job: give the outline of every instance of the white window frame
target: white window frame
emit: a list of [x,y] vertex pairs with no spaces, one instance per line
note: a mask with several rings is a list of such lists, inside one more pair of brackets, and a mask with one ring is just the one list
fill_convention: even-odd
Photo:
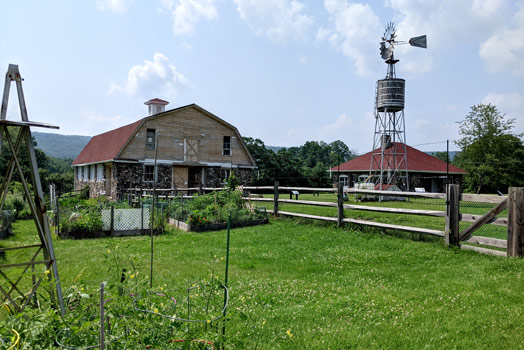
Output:
[[[227,156],[232,156],[232,136],[224,135],[223,138],[223,144],[222,155]],[[229,142],[226,143],[226,137],[228,137],[229,138]],[[226,145],[228,145],[228,146],[226,149]],[[227,155],[226,153],[227,151]]]
[[[156,129],[151,128],[147,128],[146,131],[146,150],[150,150],[154,151],[156,146],[156,143],[157,133]],[[149,135],[151,131],[153,133],[153,137],[152,142],[149,142]]]
[[97,181],[103,181],[105,180],[104,171],[104,164],[98,164],[97,166],[96,173],[97,171],[96,177]]
[[346,175],[340,175],[339,177],[341,184],[342,182],[343,188],[347,188],[349,185],[349,177]]
[[[146,182],[154,182],[157,178],[157,171],[156,171],[155,171],[155,167],[154,165],[150,164],[144,164],[143,171],[143,181]],[[153,175],[153,179],[151,180],[146,180],[146,170],[148,167],[152,167],[153,169],[152,171]],[[149,171],[147,174],[151,174]],[[157,170],[159,169],[158,168],[156,169]]]
[[229,178],[231,174],[231,168],[221,168],[221,183],[224,184],[226,183]]

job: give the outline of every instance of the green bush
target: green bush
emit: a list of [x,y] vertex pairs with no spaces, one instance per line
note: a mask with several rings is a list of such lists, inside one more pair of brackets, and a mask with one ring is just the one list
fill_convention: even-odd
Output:
[[102,218],[100,210],[96,208],[89,208],[87,209],[82,209],[75,211],[68,215],[67,216],[65,211],[60,217],[60,234],[72,237],[95,237],[99,235],[103,227]]
[[234,223],[265,217],[265,215],[253,210],[248,209],[242,197],[242,192],[238,190],[226,190],[219,192],[214,192],[204,195],[197,196],[190,200],[185,200],[181,199],[173,202],[170,211],[170,215],[174,218],[192,225],[200,225],[213,223],[226,222],[230,213]]

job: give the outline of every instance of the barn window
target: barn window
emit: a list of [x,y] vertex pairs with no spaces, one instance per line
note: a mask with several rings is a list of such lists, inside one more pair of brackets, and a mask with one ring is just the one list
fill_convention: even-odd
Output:
[[231,173],[231,169],[221,169],[221,181],[224,185],[226,183],[229,178]]
[[224,136],[223,139],[223,155],[231,155],[231,137],[229,136]]
[[147,129],[146,138],[146,150],[155,150],[155,144],[156,134],[156,130],[154,129]]
[[98,164],[97,167],[97,173],[96,177],[98,181],[103,181],[104,179],[104,172],[105,168],[104,164]]
[[349,183],[349,179],[347,175],[340,175],[340,176],[339,180],[343,187],[348,187]]
[[155,169],[154,165],[145,165],[144,168],[144,181],[147,182],[153,182],[155,179]]

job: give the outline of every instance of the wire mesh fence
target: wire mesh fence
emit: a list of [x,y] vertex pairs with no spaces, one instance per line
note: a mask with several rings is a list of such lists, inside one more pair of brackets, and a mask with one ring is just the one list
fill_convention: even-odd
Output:
[[57,235],[62,238],[86,238],[103,236],[108,235],[138,235],[148,233],[152,229],[156,234],[164,228],[164,220],[168,203],[156,202],[153,210],[152,199],[145,199],[137,202],[134,206],[130,206],[125,202],[87,202],[72,204],[66,201],[57,205],[51,215],[51,223],[55,226]]
[[[468,201],[461,201],[460,206],[460,211],[462,219],[459,225],[461,231],[469,227],[473,224],[473,221],[484,215],[497,206],[497,203],[492,203]],[[489,224],[483,225],[476,230],[474,234],[478,236],[501,239],[507,239],[507,227],[508,209],[504,209],[501,213],[497,214],[493,220]]]

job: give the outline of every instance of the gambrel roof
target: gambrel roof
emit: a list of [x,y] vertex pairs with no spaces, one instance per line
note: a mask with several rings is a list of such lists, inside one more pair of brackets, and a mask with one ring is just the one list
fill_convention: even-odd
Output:
[[[407,164],[408,172],[435,173],[445,174],[447,163],[439,159],[424,152],[418,150],[406,144]],[[337,172],[340,168],[340,172],[369,172],[371,163],[371,157],[372,153],[380,152],[380,148],[375,150],[341,164],[330,169],[332,171]],[[466,171],[450,164],[449,165],[449,174],[466,174]],[[401,155],[397,155],[397,164],[401,163]],[[402,149],[402,143],[401,146],[397,146],[397,149]]]
[[212,119],[225,126],[233,130],[240,144],[247,154],[253,165],[255,165],[255,161],[250,154],[237,128],[199,106],[195,104],[191,104],[149,116],[141,119],[131,124],[94,136],[84,148],[73,162],[72,166],[106,162],[117,160],[129,160],[118,158],[131,139],[145,122],[152,119],[161,117],[171,113],[191,108],[195,109]]

